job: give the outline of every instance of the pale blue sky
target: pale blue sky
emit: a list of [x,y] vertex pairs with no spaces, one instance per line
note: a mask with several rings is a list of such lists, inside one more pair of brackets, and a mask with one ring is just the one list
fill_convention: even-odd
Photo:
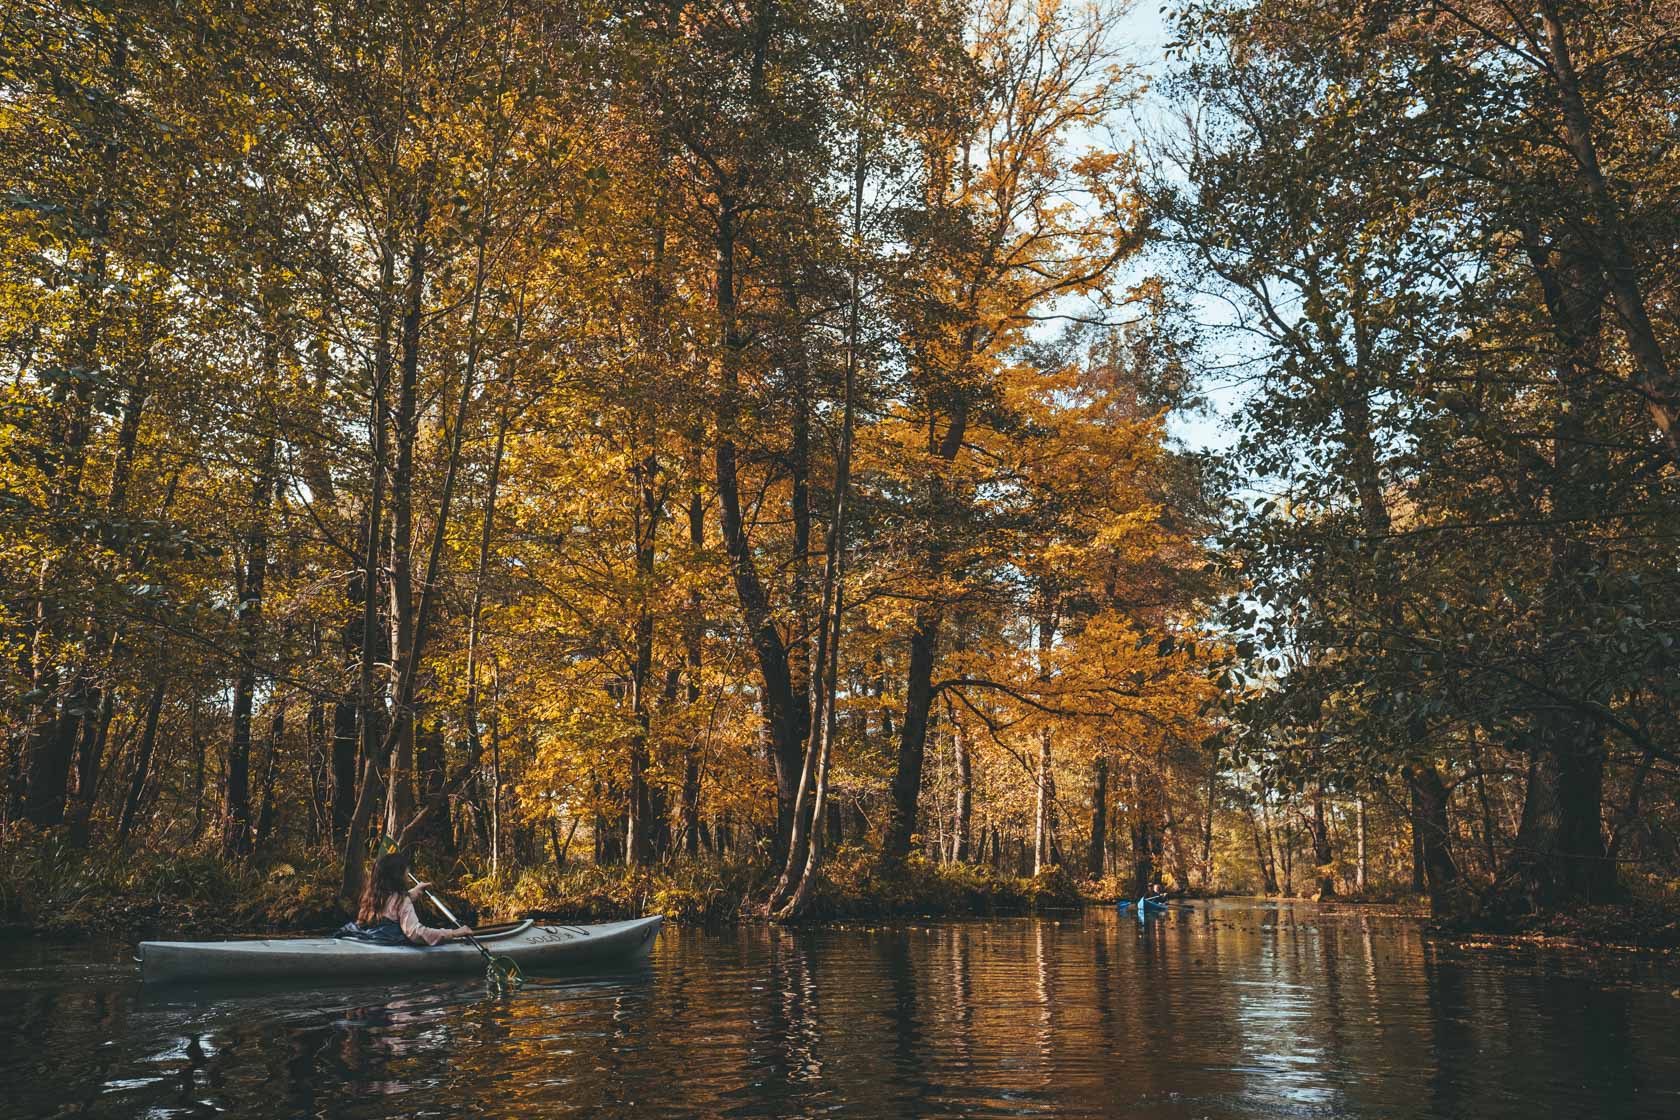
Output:
[[[1137,66],[1152,78],[1159,77],[1166,67],[1164,52],[1169,33],[1165,16],[1166,6],[1159,0],[1138,0],[1117,24],[1115,42],[1125,60]],[[1201,387],[1210,407],[1205,414],[1174,416],[1169,426],[1173,435],[1191,449],[1228,448],[1234,437],[1224,418],[1234,413],[1237,407],[1239,391],[1234,384],[1213,382]],[[1168,118],[1158,101],[1143,107],[1142,118],[1149,129],[1167,126]],[[1211,319],[1221,318],[1218,310],[1209,303],[1207,310]]]

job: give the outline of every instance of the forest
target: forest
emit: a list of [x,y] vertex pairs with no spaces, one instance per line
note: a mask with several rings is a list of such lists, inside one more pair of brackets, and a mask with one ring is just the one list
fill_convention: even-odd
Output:
[[1123,7],[1075,0],[14,0],[0,24],[0,922],[85,922],[323,924],[356,894],[370,854],[393,842],[483,911],[797,917],[1041,906],[1147,890],[1426,901],[1438,921],[1505,928],[1595,906],[1636,913],[1680,911],[1680,553],[1679,5],[1670,0],[1186,0],[1166,13],[1166,65],[1132,62]]

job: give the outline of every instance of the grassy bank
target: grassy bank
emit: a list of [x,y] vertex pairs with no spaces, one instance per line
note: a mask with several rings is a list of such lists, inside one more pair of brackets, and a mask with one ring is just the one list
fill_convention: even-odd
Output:
[[[321,849],[275,853],[241,864],[211,851],[110,853],[85,851],[48,837],[13,837],[0,847],[0,932],[60,938],[96,935],[133,939],[161,935],[211,936],[247,933],[326,932],[349,917],[336,898],[339,875],[337,854]],[[678,861],[644,869],[577,864],[561,871],[546,863],[495,879],[430,871],[463,919],[536,916],[576,922],[613,920],[658,912],[679,923],[702,924],[757,919],[772,878],[763,862]],[[1029,878],[1003,875],[985,866],[935,864],[917,857],[896,872],[883,871],[869,849],[846,847],[833,854],[804,919],[809,922],[906,917],[1012,916],[1062,912],[1088,904],[1111,904],[1130,884],[1110,879],[1077,882],[1060,870]],[[1624,903],[1497,921],[1484,919],[1432,932],[1466,944],[1554,943],[1680,951],[1680,903],[1666,885],[1638,884]],[[1422,916],[1416,908],[1387,899],[1325,900],[1323,907],[1375,906],[1398,915]]]
[[76,849],[55,836],[12,839],[0,847],[0,922],[10,930],[59,937],[93,934],[136,936],[161,933],[227,934],[241,932],[281,932],[332,928],[345,920],[337,900],[338,866],[320,853],[287,853],[247,864],[228,860],[212,852],[135,852],[122,855]]
[[[348,917],[336,897],[340,869],[335,854],[323,849],[274,854],[242,864],[212,852],[132,853],[124,856],[78,850],[51,836],[12,840],[0,848],[0,926],[15,933],[65,938],[93,934],[122,937],[323,931],[333,929]],[[562,871],[545,864],[496,879],[466,875],[447,880],[439,871],[430,872],[463,919],[537,916],[576,921],[603,921],[657,912],[681,923],[713,923],[755,918],[772,881],[769,868],[760,862],[676,862],[645,869],[576,865]],[[1001,875],[985,867],[938,865],[916,858],[896,873],[883,872],[868,850],[845,848],[834,855],[804,921],[910,916],[939,917],[1018,915],[1078,908],[1082,902],[1072,879],[1058,871],[1027,879]]]
[[[675,863],[644,869],[582,865],[562,872],[543,865],[498,883],[485,878],[466,882],[462,892],[480,912],[502,915],[538,915],[571,921],[609,920],[659,912],[676,922],[705,923],[757,917],[772,880],[767,866],[745,863]],[[813,922],[857,918],[1018,915],[1078,908],[1083,903],[1072,879],[1059,871],[1025,879],[1001,875],[986,867],[937,864],[914,856],[903,869],[884,873],[869,850],[847,847],[832,855],[803,920]]]

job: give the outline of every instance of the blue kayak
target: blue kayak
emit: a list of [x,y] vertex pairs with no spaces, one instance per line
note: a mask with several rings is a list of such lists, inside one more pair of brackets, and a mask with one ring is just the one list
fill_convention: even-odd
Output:
[[1128,899],[1121,899],[1116,902],[1117,909],[1123,910],[1135,906],[1140,915],[1147,913],[1162,912],[1168,909],[1166,904],[1151,898],[1141,898],[1136,900]]

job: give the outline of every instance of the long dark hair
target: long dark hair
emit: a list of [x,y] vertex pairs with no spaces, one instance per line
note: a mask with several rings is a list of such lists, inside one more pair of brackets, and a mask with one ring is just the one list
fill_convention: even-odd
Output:
[[380,857],[376,862],[365,884],[360,900],[357,921],[364,925],[370,925],[382,919],[387,902],[392,896],[407,891],[406,875],[410,866],[409,856],[405,852],[397,851]]

